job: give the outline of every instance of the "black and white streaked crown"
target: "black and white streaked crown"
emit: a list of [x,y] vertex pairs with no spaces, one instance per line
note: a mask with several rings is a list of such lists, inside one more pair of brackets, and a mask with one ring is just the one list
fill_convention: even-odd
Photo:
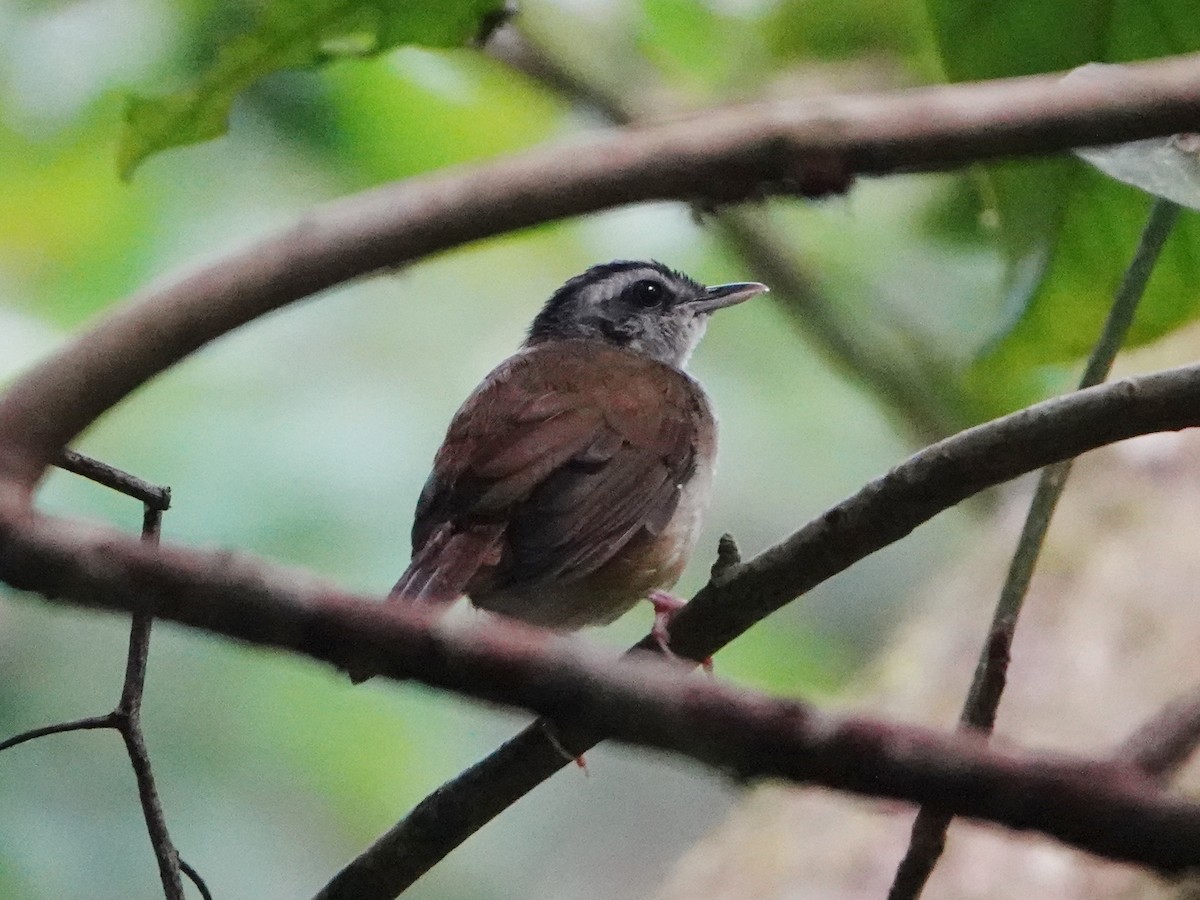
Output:
[[[598,264],[571,278],[555,291],[532,322],[528,338],[533,341],[549,337],[564,336],[574,332],[581,309],[580,298],[586,294],[595,292],[598,296],[614,299],[630,284],[643,280],[658,281],[666,290],[668,303],[700,296],[706,288],[687,275],[655,260],[616,260],[606,263]],[[611,291],[603,290],[606,285],[611,285]]]

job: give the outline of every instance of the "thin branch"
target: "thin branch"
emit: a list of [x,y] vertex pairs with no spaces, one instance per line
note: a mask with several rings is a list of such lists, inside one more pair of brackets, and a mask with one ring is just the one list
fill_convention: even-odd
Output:
[[[1065,460],[1042,471],[1002,590],[959,722],[959,727],[991,733],[1004,687],[1017,623],[1056,506],[1070,474],[1072,460]],[[1137,249],[1117,291],[1101,333],[1087,363],[1080,384],[1081,390],[1104,382],[1134,320],[1135,312],[1166,240],[1176,221],[1181,208],[1166,199],[1155,199]],[[922,807],[914,820],[909,847],[901,861],[888,895],[889,900],[914,900],[919,897],[943,851],[951,817],[942,809]]]
[[[1131,798],[1109,769],[1078,786],[1084,794],[1106,786],[1084,823],[1065,800],[1059,786],[1035,780],[1041,763],[1017,766],[1022,791],[1052,790],[1048,797],[1026,792],[1021,801],[957,782],[946,795],[941,791],[956,772],[991,772],[985,780],[1010,771],[1009,756],[978,749],[973,739],[902,730],[904,740],[885,748],[838,743],[838,765],[825,769],[829,721],[807,734],[779,737],[780,719],[815,722],[807,708],[767,700],[637,665],[609,678],[613,664],[565,652],[555,637],[498,620],[459,632],[432,627],[417,611],[348,597],[289,571],[226,554],[205,554],[166,546],[157,548],[27,510],[0,508],[0,577],[16,587],[90,606],[151,614],[221,634],[399,678],[411,678],[490,701],[521,705],[555,720],[561,742],[574,752],[605,734],[681,752],[740,773],[809,779],[833,787],[936,804],[957,813],[1046,832],[1089,849],[1168,868],[1185,865],[1171,841],[1190,834],[1192,809],[1153,794],[1148,808]],[[967,496],[1012,477],[1137,434],[1200,425],[1200,365],[1130,379],[1059,397],[947,439],[920,452],[781,543],[747,563],[732,566],[702,590],[672,621],[671,649],[694,661],[709,656],[766,614]],[[526,788],[553,773],[564,761],[523,753],[529,738],[515,740],[508,769]],[[699,714],[698,702],[707,711],[726,703],[743,711],[770,709],[763,732],[718,716],[707,725],[678,717]],[[464,828],[478,827],[492,812],[452,788],[443,793],[443,803],[459,807]],[[939,748],[915,769],[889,753],[917,745]],[[438,858],[466,837],[470,830],[449,830],[425,855]],[[659,710],[660,719],[680,727],[664,733],[636,710]],[[758,744],[748,763],[746,740],[785,741],[769,754]],[[478,781],[492,779],[490,759],[474,769]],[[1145,828],[1152,839],[1128,842],[1133,828]],[[878,775],[881,764],[899,780]],[[683,704],[672,714],[662,707]]]
[[67,722],[58,723],[33,729],[20,733],[0,742],[0,752],[43,737],[83,730],[90,730],[110,728],[115,728],[114,713],[109,713],[104,715],[87,717]]
[[53,465],[85,478],[124,495],[140,501],[149,508],[165,512],[169,507],[171,496],[170,488],[153,484],[101,461],[69,449],[64,449]]
[[[134,611],[122,693],[114,714],[134,772],[141,806],[167,900],[184,900],[179,854],[170,838],[164,814],[155,784],[151,764],[142,729],[140,717],[153,616],[143,611]],[[146,504],[143,520],[142,541],[151,546],[157,546],[160,541],[162,509]]]
[[206,884],[197,871],[188,863],[181,857],[178,861],[181,872],[189,878],[200,894],[203,900],[214,900],[213,896]]
[[641,114],[633,107],[634,98],[620,96],[578,76],[550,54],[541,44],[531,38],[520,28],[509,23],[505,28],[497,30],[485,47],[487,53],[514,70],[537,82],[572,103],[588,107],[613,125],[631,125]]
[[883,401],[882,408],[897,428],[922,445],[941,439],[961,427],[966,418],[962,413],[963,403],[948,378],[949,366],[930,355],[923,357],[908,349],[901,353],[892,345],[871,335],[861,324],[853,322],[818,286],[815,276],[801,266],[795,256],[796,251],[775,234],[762,213],[748,208],[718,212],[714,218],[726,242],[734,248],[762,281],[767,282],[793,325],[847,378],[862,385]]
[[[195,870],[183,863],[170,839],[154,780],[152,768],[141,725],[140,715],[149,650],[152,617],[146,612],[133,612],[121,697],[111,713],[30,730],[0,743],[0,751],[41,737],[80,730],[115,728],[121,736],[135,776],[141,806],[167,900],[185,900],[180,871],[186,873],[204,897],[211,898],[206,885]],[[141,539],[144,545],[157,546],[160,538],[162,514],[170,503],[170,489],[152,484],[102,462],[72,451],[65,451],[58,464],[66,469],[126,495],[143,500],[144,510]]]
[[639,201],[673,199],[723,204],[775,194],[817,196],[845,190],[854,175],[947,169],[978,160],[1052,153],[1071,148],[1175,133],[1193,126],[1200,113],[1200,56],[1192,55],[1121,67],[1110,78],[1062,80],[1054,75],[865,95],[761,103],[719,109],[651,127],[609,130],[490,163],[411,179],[356,195],[315,210],[296,225],[162,287],[149,287],[87,334],[13,382],[0,402],[0,490],[24,504],[45,468],[78,433],[136,387],[210,341],[278,307],[369,272],[402,265],[447,248],[548,221]]

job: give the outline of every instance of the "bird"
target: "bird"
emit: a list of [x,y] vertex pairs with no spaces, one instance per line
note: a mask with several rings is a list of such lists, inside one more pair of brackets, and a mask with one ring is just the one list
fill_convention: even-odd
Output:
[[538,311],[519,350],[488,374],[453,417],[417,503],[412,530],[412,560],[389,594],[389,601],[439,609],[467,596],[476,608],[561,632],[609,623],[646,598],[655,604],[655,637],[666,651],[666,623],[683,602],[668,594],[694,550],[710,498],[716,457],[717,421],[701,384],[683,371],[714,313],[769,290],[763,283],[745,282],[707,286],[656,261],[617,260],[594,266],[565,282]]

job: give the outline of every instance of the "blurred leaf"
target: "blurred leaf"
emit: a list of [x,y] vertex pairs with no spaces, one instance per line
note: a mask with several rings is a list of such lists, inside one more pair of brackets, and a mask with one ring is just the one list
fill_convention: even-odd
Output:
[[157,151],[218,137],[227,130],[230,110],[237,95],[260,78],[280,70],[313,67],[339,57],[373,55],[408,43],[442,48],[461,45],[477,32],[484,17],[502,11],[502,0],[274,0],[264,7],[257,28],[222,45],[214,62],[194,86],[165,96],[152,98],[133,96],[129,98],[118,156],[120,174],[127,179],[141,162]]
[[111,164],[103,150],[116,110],[115,98],[106,98],[89,109],[72,127],[48,136],[27,136],[0,126],[0,270],[13,305],[60,325],[73,325],[95,313],[117,295],[130,291],[145,275],[148,255],[143,233],[155,216],[157,197],[126,189],[111,176]]
[[883,52],[909,55],[924,48],[926,41],[920,6],[912,0],[853,0],[835,4],[816,3],[811,0],[783,0],[764,20],[770,48],[775,56],[782,59],[796,58],[843,59],[857,55]]
[[737,46],[752,35],[747,21],[719,13],[701,0],[642,0],[644,22],[639,42],[640,49],[666,73],[692,82],[695,89],[711,88],[729,81],[734,70],[745,60],[746,54],[737,52]]
[[923,233],[935,240],[960,247],[978,247],[989,246],[994,243],[995,231],[988,219],[977,181],[963,172],[940,180],[941,189],[919,213],[919,223]]
[[[1133,252],[1150,202],[1143,194],[1098,175],[1071,158],[1032,163],[1001,164],[987,168],[987,189],[999,219],[1002,241],[1010,261],[1011,325],[969,373],[980,416],[992,415],[1030,401],[1058,383],[1065,370],[1060,364],[1082,357],[1095,338],[1123,270]],[[926,0],[945,71],[950,80],[973,80],[1070,69],[1092,61],[1123,62],[1191,51],[1200,46],[1200,5],[1191,0],[1074,0],[1051,4],[1035,0]],[[1176,228],[1148,288],[1130,339],[1133,344],[1151,340],[1200,314],[1200,297],[1192,286],[1200,281],[1200,226],[1188,216]]]
[[560,121],[561,108],[556,101],[490,58],[464,50],[434,51],[418,48],[407,48],[387,58],[332,66],[324,80],[334,105],[337,145],[342,157],[369,183],[404,177],[464,161],[486,158],[529,146],[548,137]]

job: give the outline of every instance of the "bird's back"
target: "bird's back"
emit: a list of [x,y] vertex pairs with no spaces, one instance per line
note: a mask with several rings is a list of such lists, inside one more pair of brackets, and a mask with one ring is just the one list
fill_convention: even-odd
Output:
[[395,597],[422,602],[447,603],[466,593],[477,606],[541,625],[568,629],[612,620],[652,589],[669,586],[677,579],[693,547],[708,496],[715,453],[715,420],[700,385],[680,370],[628,350],[589,340],[562,340],[528,347],[496,368],[456,414],[419,502],[413,529],[413,561],[392,592]]

